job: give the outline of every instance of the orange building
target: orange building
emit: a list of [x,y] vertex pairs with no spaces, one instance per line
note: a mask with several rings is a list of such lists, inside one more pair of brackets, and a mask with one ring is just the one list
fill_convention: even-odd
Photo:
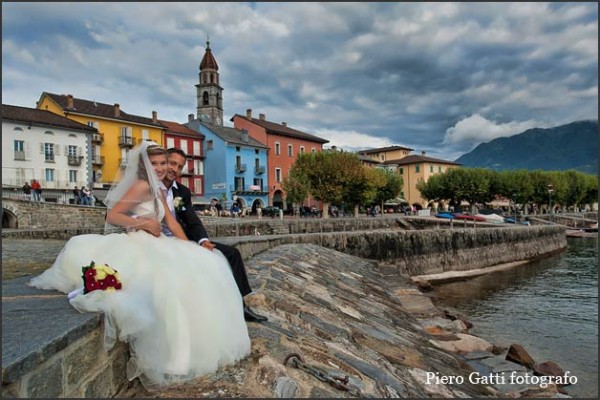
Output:
[[281,186],[283,180],[288,174],[298,155],[307,152],[323,151],[323,144],[328,143],[328,140],[306,133],[288,127],[286,122],[278,123],[271,122],[266,119],[264,114],[260,114],[258,119],[252,117],[252,110],[248,109],[245,116],[237,114],[231,118],[236,129],[247,131],[250,137],[269,147],[267,159],[269,188],[268,193],[269,205],[277,206],[284,210],[292,205],[286,203],[285,194]]

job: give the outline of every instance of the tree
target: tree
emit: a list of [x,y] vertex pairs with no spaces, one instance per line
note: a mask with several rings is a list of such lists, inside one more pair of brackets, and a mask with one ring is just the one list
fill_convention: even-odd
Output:
[[314,198],[323,202],[323,217],[328,218],[328,208],[331,203],[338,204],[344,201],[351,202],[357,194],[361,197],[365,183],[364,167],[356,154],[339,151],[325,151],[321,152],[300,154],[290,171],[302,184],[306,184],[308,191]]
[[309,184],[306,176],[302,174],[300,170],[292,168],[287,176],[283,179],[282,186],[283,189],[286,193],[286,199],[293,204],[295,214],[298,207],[309,197]]
[[372,169],[376,174],[381,176],[382,185],[380,184],[375,196],[375,200],[381,203],[382,210],[385,201],[393,199],[397,197],[401,192],[403,188],[403,179],[395,172],[391,170],[385,169]]

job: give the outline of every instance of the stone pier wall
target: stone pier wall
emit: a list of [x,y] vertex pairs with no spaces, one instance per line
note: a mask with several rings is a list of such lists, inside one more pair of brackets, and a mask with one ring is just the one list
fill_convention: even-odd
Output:
[[104,223],[106,208],[39,202],[2,198],[2,207],[11,228],[16,228],[25,230],[38,229],[57,229],[80,228],[90,228],[100,231],[104,228]]
[[[128,384],[126,376],[126,366],[129,359],[129,346],[125,343],[119,342],[108,353],[103,350],[103,326],[101,322],[92,330],[76,341],[55,353],[49,351],[49,358],[30,369],[23,367],[27,372],[15,367],[3,371],[2,397],[23,398],[106,398],[113,397]],[[23,376],[18,374],[24,372]]]
[[563,250],[567,245],[564,227],[552,226],[521,226],[509,228],[501,228],[404,230],[394,230],[318,233],[263,237],[263,236],[238,238],[231,237],[220,240],[238,248],[245,259],[279,245],[294,243],[313,243],[364,258],[386,261],[397,266],[398,273],[410,276],[432,274],[450,271],[463,271],[488,267],[509,262],[535,259]]

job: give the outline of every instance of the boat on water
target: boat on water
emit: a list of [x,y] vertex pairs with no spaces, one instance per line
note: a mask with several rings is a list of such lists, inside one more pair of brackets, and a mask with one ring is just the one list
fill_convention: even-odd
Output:
[[597,237],[598,235],[598,223],[591,225],[590,227],[577,229],[567,229],[566,232],[566,236],[569,237],[581,238],[586,237]]

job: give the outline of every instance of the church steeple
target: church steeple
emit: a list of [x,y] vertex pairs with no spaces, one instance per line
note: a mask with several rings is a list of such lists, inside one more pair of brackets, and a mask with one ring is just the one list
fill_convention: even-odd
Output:
[[197,89],[197,118],[205,122],[209,122],[218,126],[223,126],[223,116],[222,93],[223,89],[219,83],[218,65],[212,53],[210,46],[210,42],[207,37],[205,53],[199,67],[199,84],[195,85]]

